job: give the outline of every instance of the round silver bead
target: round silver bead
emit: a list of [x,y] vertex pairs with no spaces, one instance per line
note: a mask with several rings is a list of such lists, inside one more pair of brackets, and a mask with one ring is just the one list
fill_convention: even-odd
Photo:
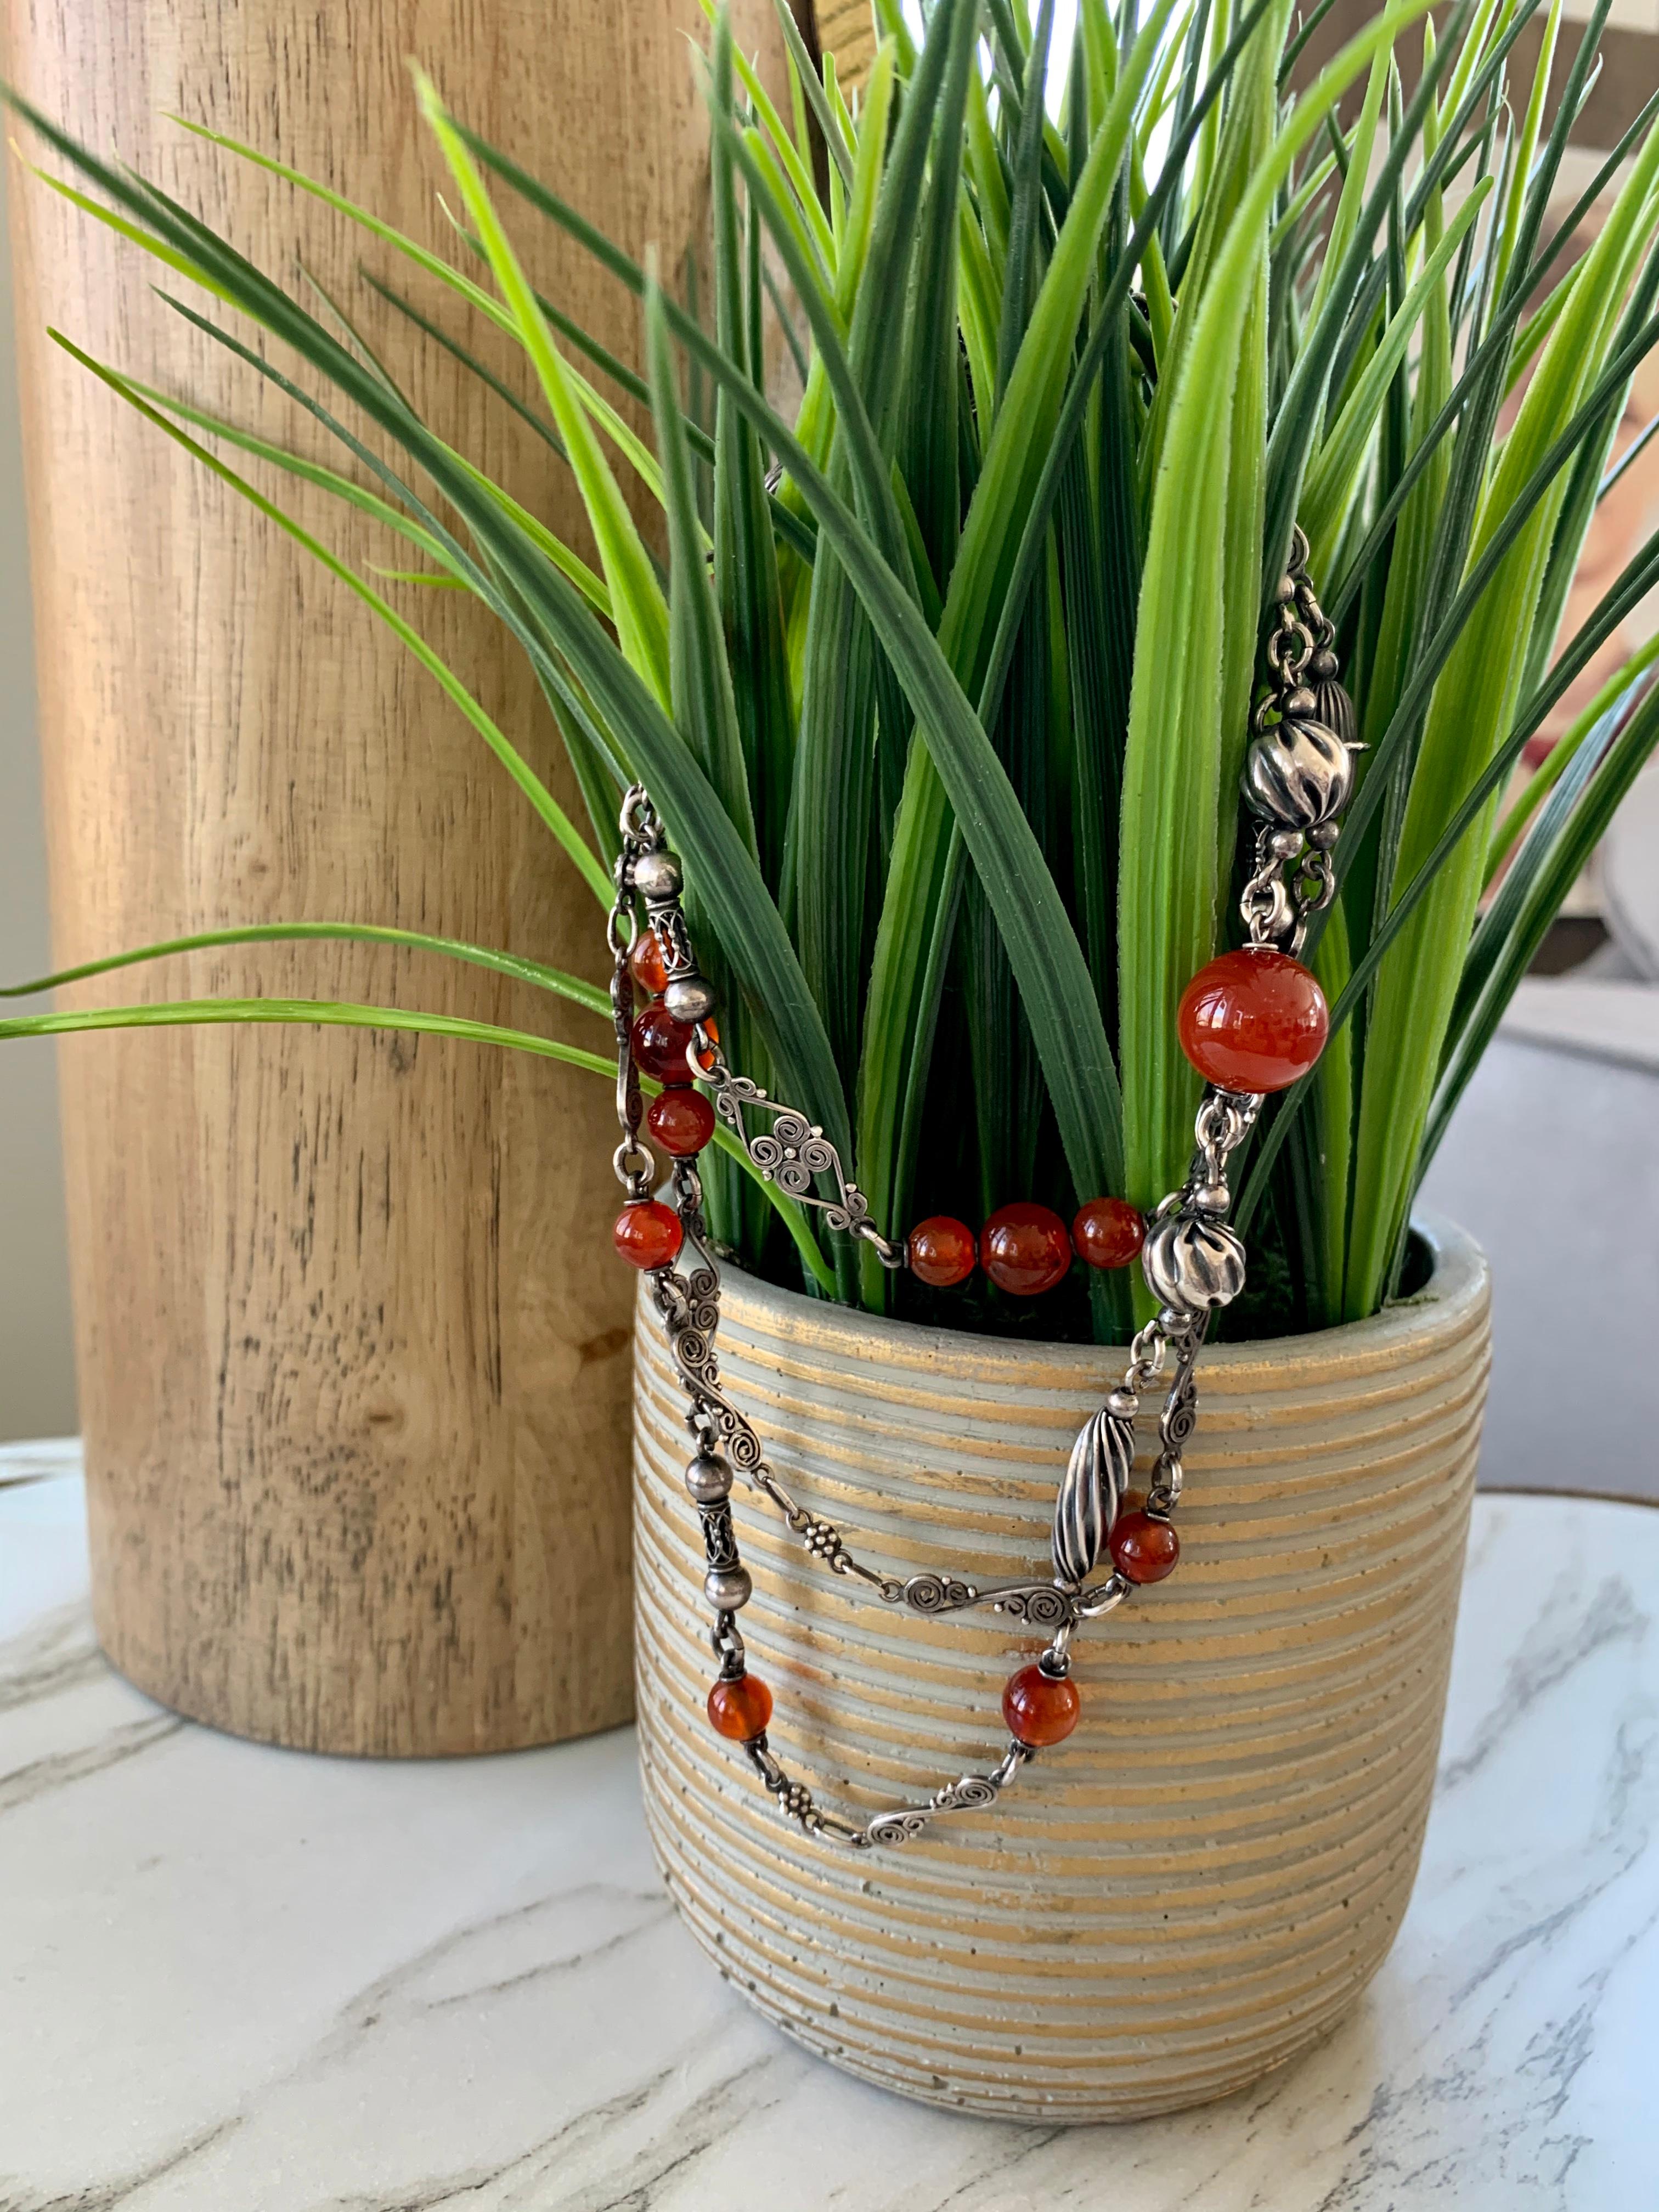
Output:
[[683,872],[678,858],[666,849],[661,848],[640,855],[634,864],[634,885],[647,902],[665,902],[678,897],[684,884]]
[[691,1498],[700,1505],[718,1504],[728,1498],[733,1486],[731,1466],[722,1455],[700,1453],[689,1462],[684,1474],[685,1486]]
[[663,1001],[667,1012],[676,1020],[687,1024],[703,1022],[713,1012],[716,1002],[716,995],[712,986],[701,975],[689,975],[674,977],[668,981],[663,994]]
[[1143,1271],[1149,1287],[1162,1306],[1188,1313],[1224,1305],[1238,1295],[1245,1281],[1245,1251],[1236,1232],[1221,1222],[1190,1213],[1173,1213],[1155,1223],[1148,1232],[1142,1255]]
[[1194,1194],[1194,1201],[1200,1211],[1208,1215],[1224,1216],[1229,1209],[1231,1201],[1229,1186],[1224,1179],[1201,1186]]
[[1132,1420],[1136,1417],[1139,1406],[1138,1395],[1133,1392],[1120,1387],[1110,1392],[1105,1400],[1105,1410],[1109,1414]]
[[1323,724],[1307,716],[1289,715],[1251,743],[1243,784],[1247,801],[1257,814],[1287,829],[1306,832],[1340,814],[1351,794],[1354,778],[1353,757],[1338,735]]
[[704,1589],[707,1600],[717,1611],[724,1613],[735,1612],[747,1603],[752,1593],[752,1580],[747,1570],[739,1566],[712,1569],[704,1577]]
[[1269,839],[1269,848],[1274,858],[1284,860],[1294,860],[1300,856],[1305,843],[1304,833],[1298,830],[1281,830],[1273,832]]

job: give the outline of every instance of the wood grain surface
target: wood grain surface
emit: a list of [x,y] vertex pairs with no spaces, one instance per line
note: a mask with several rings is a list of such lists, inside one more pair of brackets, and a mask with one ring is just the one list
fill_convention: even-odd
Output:
[[[647,1815],[659,1858],[685,1921],[732,1984],[793,2036],[848,2070],[927,2102],[1035,2121],[1132,2119],[1223,2096],[1293,2056],[1330,2027],[1381,1964],[1402,1917],[1418,1863],[1439,1741],[1489,1357],[1486,1263],[1461,1232],[1437,1226],[1436,1274],[1423,1295],[1375,1320],[1316,1336],[1204,1353],[1199,1428],[1187,1453],[1179,1573],[1080,1632],[1073,1654],[1083,1715],[1072,1739],[1036,1759],[993,1811],[944,1820],[903,1849],[850,1853],[782,1820],[736,1748],[712,1735],[702,1709],[712,1673],[696,1516],[684,1491],[681,1403],[653,1310],[639,1306],[635,1522],[641,1749]],[[720,1343],[726,1387],[755,1421],[780,1478],[867,1563],[902,1576],[933,1567],[995,1581],[1043,1572],[1055,1485],[1077,1425],[1121,1372],[1121,1354],[970,1338],[872,1321],[727,1273]],[[739,1619],[752,1666],[777,1699],[770,1740],[785,1765],[831,1808],[859,1818],[995,1764],[1007,1741],[997,1711],[1003,1680],[1040,1646],[988,1611],[920,1620],[812,1563],[769,1508],[745,1492],[736,1516],[756,1595]]]
[[[66,1159],[98,1630],[115,1663],[163,1703],[230,1729],[296,1746],[394,1755],[500,1748],[609,1727],[629,1714],[628,1287],[609,1255],[611,1098],[593,1079],[451,1041],[334,1032],[210,1030],[70,1040],[62,1051]],[[19,175],[14,233],[57,951],[61,963],[236,921],[353,918],[465,936],[593,972],[599,909],[460,717],[347,592],[46,342],[49,322],[96,354],[318,455],[339,449],[155,297],[155,266]],[[458,110],[637,252],[653,241],[667,270],[703,228],[705,128],[687,40],[704,29],[696,0],[599,9],[568,0],[483,8],[468,0],[364,0],[347,9],[272,0],[148,7],[7,0],[8,73],[48,114],[155,178],[295,290],[354,291],[362,235],[281,181],[193,141],[165,118],[173,110],[258,144],[448,251],[441,163],[416,116],[405,58],[427,65]],[[550,1030],[605,1048],[605,1028],[540,995],[420,956],[319,945],[182,959],[82,988],[77,1002],[258,992],[396,1002]],[[581,544],[574,488],[548,450],[435,347],[371,300],[362,323],[436,427]],[[481,610],[458,594],[389,587],[576,813],[580,805],[528,669]],[[538,281],[624,356],[638,355],[633,301],[517,205],[510,222]],[[410,565],[368,526],[281,478],[260,481],[350,560]],[[775,73],[780,39],[768,0],[741,0],[738,33]],[[367,258],[455,328],[447,297],[373,247]],[[522,386],[520,372],[476,329],[463,334]]]

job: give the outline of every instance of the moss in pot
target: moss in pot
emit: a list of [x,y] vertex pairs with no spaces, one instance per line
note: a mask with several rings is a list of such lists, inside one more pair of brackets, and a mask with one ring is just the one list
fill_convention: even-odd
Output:
[[[1525,744],[1647,587],[1658,553],[1645,546],[1570,638],[1561,616],[1635,367],[1653,341],[1659,141],[1643,121],[1565,219],[1547,212],[1601,29],[1584,33],[1547,131],[1553,18],[1532,85],[1509,85],[1507,62],[1530,12],[1468,1],[1433,32],[1416,0],[1379,15],[1304,92],[1286,90],[1303,40],[1283,0],[1225,19],[1162,2],[1140,25],[1085,0],[1070,53],[1051,52],[1054,12],[938,0],[920,46],[885,3],[877,58],[856,94],[798,51],[793,115],[777,114],[716,16],[708,70],[712,215],[708,267],[677,302],[418,86],[455,183],[461,240],[446,260],[343,205],[374,243],[371,298],[430,325],[472,367],[471,318],[522,349],[527,404],[569,459],[586,503],[597,562],[561,543],[417,417],[343,310],[313,315],[163,196],[22,109],[99,214],[298,357],[327,398],[307,404],[342,447],[331,486],[404,541],[396,581],[333,573],[400,631],[548,824],[552,865],[575,865],[609,906],[622,793],[647,784],[685,868],[685,917],[720,999],[724,1060],[822,1129],[890,1237],[939,1215],[980,1230],[1012,1204],[1072,1220],[1101,1198],[1149,1211],[1186,1178],[1201,1082],[1181,1049],[1178,1007],[1193,977],[1237,944],[1257,820],[1241,786],[1289,563],[1315,581],[1363,747],[1328,881],[1300,949],[1329,1002],[1329,1041],[1315,1066],[1273,1095],[1240,1144],[1233,1213],[1252,1263],[1200,1374],[1376,1373],[1389,1346],[1433,1377],[1399,1387],[1444,1447],[1415,1492],[1343,1461],[1340,1391],[1326,1440],[1363,1516],[1407,1515],[1441,1482],[1427,1653],[1449,1632],[1473,1447],[1436,1392],[1474,1418],[1485,1352],[1479,1264],[1459,1247],[1456,1297],[1424,1283],[1428,1316],[1457,1311],[1455,1388],[1407,1306],[1413,1196],[1457,1099],[1565,892],[1659,733],[1648,647],[1614,675],[1571,726],[1542,802],[1498,820],[1498,797]],[[981,1344],[1094,1388],[1158,1304],[1131,1271],[1075,1267],[1041,1295],[922,1285],[779,1188],[724,1122],[702,1171],[708,1235],[745,1274],[726,1317],[834,1363],[836,1345]],[[422,585],[475,591],[522,642],[558,720],[591,819],[582,827],[419,636]],[[569,1060],[611,1079],[610,999],[579,975],[483,948],[398,933],[434,955],[500,964],[595,1014],[595,1048],[392,1008],[202,1000],[9,1020],[4,1034],[191,1020],[325,1021],[426,1029]],[[646,378],[605,354],[530,287],[507,219],[570,229],[644,301]],[[242,455],[319,480],[319,467],[106,364],[87,366],[239,485]],[[779,1449],[818,1449],[775,1355],[756,1419]],[[962,1620],[957,1659],[988,1690],[1006,1670],[1011,1624]],[[252,935],[355,933],[327,920],[137,949],[77,972]],[[809,1601],[762,1548],[757,1618]],[[1194,1536],[1166,1632],[1230,1541]],[[641,1528],[690,1510],[661,1499],[647,1396]],[[936,1437],[915,1448],[911,1487],[948,1495],[951,1468]],[[1569,269],[1567,241],[1629,157],[1593,246]],[[653,552],[623,494],[633,479],[662,506]],[[994,1834],[963,1844],[963,1881],[1000,1868]],[[805,1692],[809,1661],[780,1644],[775,1674]],[[1195,1492],[1212,1443],[1204,1423],[1188,1457]],[[785,1830],[763,1852],[823,1851]]]

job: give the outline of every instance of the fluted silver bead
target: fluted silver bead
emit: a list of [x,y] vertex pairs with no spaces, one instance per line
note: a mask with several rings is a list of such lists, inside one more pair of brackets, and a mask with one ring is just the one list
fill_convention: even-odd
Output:
[[1149,1287],[1163,1306],[1188,1314],[1228,1304],[1242,1291],[1245,1279],[1245,1249],[1237,1234],[1222,1222],[1182,1212],[1166,1216],[1150,1228],[1142,1253],[1143,1271]]
[[1290,714],[1252,741],[1247,758],[1243,789],[1255,813],[1286,829],[1306,832],[1340,813],[1352,793],[1354,774],[1353,756],[1337,733],[1310,716]]

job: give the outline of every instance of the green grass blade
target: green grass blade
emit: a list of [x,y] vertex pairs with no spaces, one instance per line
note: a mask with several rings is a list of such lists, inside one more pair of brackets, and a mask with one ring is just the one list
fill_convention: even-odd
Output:
[[1250,278],[1264,249],[1275,198],[1295,159],[1352,79],[1422,7],[1413,4],[1389,11],[1349,44],[1305,96],[1256,168],[1216,258],[1172,398],[1142,582],[1124,788],[1120,887],[1119,994],[1128,1196],[1139,1206],[1153,1206],[1184,1173],[1199,1083],[1175,1046],[1176,1004],[1189,979],[1216,950],[1228,580],[1224,559],[1235,388],[1255,289]]
[[747,772],[724,639],[702,556],[690,464],[659,295],[647,293],[647,352],[656,427],[668,494],[671,562],[671,651],[673,704],[677,722],[751,854],[757,850]]
[[178,955],[238,945],[331,940],[383,944],[420,951],[489,969],[567,999],[610,1022],[611,1016],[609,993],[564,971],[519,956],[445,937],[380,925],[333,921],[244,925],[198,933],[130,949],[15,985],[0,987],[0,1000],[41,994],[128,967]]
[[[544,1057],[615,1082],[616,1060],[553,1039],[498,1025],[402,1008],[326,1000],[205,998],[194,1000],[0,1019],[0,1040],[168,1027],[296,1025],[391,1031],[457,1039]],[[749,1171],[787,1227],[804,1262],[826,1294],[833,1282],[799,1206],[761,1177],[734,1137],[722,1127],[714,1141]],[[660,1086],[647,1079],[641,1087],[653,1095]]]
[[576,865],[600,904],[608,908],[613,893],[604,867],[563,811],[488,714],[427,642],[386,600],[319,540],[241,477],[147,404],[120,374],[95,361],[55,329],[48,334],[81,364],[298,544],[367,605],[423,665],[479,733],[531,802],[539,817]]
[[645,547],[597,441],[572,375],[560,354],[527,278],[503,230],[471,155],[431,82],[416,75],[421,104],[478,233],[520,338],[536,371],[568,454],[596,540],[623,650],[665,704],[670,696],[667,609]]

